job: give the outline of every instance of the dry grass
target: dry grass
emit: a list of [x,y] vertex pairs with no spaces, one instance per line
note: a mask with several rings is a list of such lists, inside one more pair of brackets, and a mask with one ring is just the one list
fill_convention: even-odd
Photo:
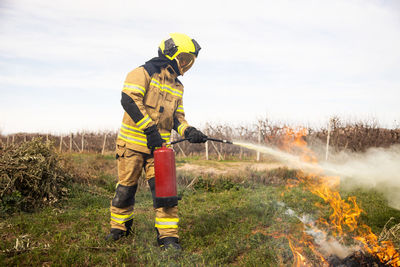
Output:
[[[385,225],[382,231],[379,236],[379,241],[386,241],[390,240],[391,241],[395,244],[400,244],[400,223],[392,225],[389,229],[388,226],[394,219],[394,217],[391,217],[390,219]],[[400,247],[396,248],[399,249],[399,248]]]

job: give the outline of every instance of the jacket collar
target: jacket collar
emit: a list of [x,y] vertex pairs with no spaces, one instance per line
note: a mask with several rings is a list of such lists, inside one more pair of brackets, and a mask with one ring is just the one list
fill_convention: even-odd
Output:
[[178,75],[174,69],[171,65],[169,65],[165,67],[164,72],[168,80],[175,81],[177,79]]

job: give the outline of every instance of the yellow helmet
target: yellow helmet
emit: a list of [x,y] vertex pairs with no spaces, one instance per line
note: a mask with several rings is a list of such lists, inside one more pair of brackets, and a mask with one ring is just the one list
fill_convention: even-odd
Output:
[[163,40],[159,46],[159,52],[163,55],[170,60],[176,60],[178,64],[179,70],[182,75],[193,65],[194,61],[198,54],[201,48],[195,40],[184,34],[178,33],[171,33],[169,39]]

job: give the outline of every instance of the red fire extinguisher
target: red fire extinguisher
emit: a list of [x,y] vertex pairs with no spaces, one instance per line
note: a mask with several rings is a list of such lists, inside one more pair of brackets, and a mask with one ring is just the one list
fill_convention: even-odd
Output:
[[[176,174],[175,157],[175,153],[173,149],[168,147],[164,146],[154,151],[155,184],[155,203],[156,207],[172,207],[177,205],[180,198],[177,194]],[[224,143],[231,144],[233,143],[230,141],[211,138],[207,138],[207,140]],[[177,143],[190,139],[186,138],[171,142],[167,143],[168,145]]]
[[173,149],[166,147],[162,147],[154,151],[154,157],[155,179],[155,201],[156,207],[172,207],[177,205],[178,203],[177,189],[176,178],[175,153]]

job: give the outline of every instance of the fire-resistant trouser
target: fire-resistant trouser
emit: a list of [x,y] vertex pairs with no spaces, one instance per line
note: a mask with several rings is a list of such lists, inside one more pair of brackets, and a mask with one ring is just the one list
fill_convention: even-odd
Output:
[[[117,145],[117,154],[118,182],[116,188],[116,192],[112,201],[110,209],[111,215],[111,227],[125,231],[129,230],[134,216],[134,211],[135,195],[139,179],[144,168],[144,170],[151,189],[154,201],[155,192],[154,187],[154,178],[155,174],[154,167],[154,160],[153,155],[146,154],[139,152]],[[166,237],[178,237],[178,209],[176,205],[175,207],[161,208],[155,208],[155,225],[159,239]]]

